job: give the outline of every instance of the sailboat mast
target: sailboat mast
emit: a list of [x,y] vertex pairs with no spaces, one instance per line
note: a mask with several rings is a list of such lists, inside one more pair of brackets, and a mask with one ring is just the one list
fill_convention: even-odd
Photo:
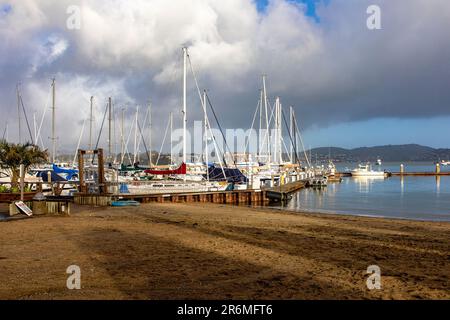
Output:
[[19,88],[19,84],[18,82],[16,86],[17,102],[18,117],[18,121],[19,139],[19,143],[21,143],[21,119],[20,102],[20,95]]
[[117,162],[117,154],[118,156],[117,147],[117,115],[115,107],[113,106],[112,114],[113,118],[113,155],[114,155],[113,159],[113,163],[116,164]]
[[187,145],[187,136],[186,138],[187,132],[187,55],[188,55],[186,46],[183,49],[183,163],[187,163],[186,153]]
[[281,165],[283,162],[282,151],[283,153],[283,147],[282,126],[282,104],[279,100],[278,107],[278,118],[277,116],[278,122],[278,163]]
[[173,165],[173,114],[174,113],[170,112],[170,164]]
[[152,167],[152,105],[150,101],[149,102],[148,110],[149,122],[149,150],[148,148],[149,156],[149,167]]
[[37,136],[37,129],[36,116],[36,112],[33,112],[33,119],[34,135],[34,139],[35,145],[38,145]]
[[121,120],[121,164],[123,164],[124,158],[124,151],[125,153],[124,147],[125,149],[124,142],[125,144],[124,137],[124,113],[125,109],[123,108],[122,107]]
[[110,162],[111,162],[112,156],[112,99],[110,96],[108,99],[108,157]]
[[135,118],[135,126],[134,143],[134,161],[133,159],[134,164],[136,163],[138,155],[137,145],[138,127],[138,122],[139,106],[137,106]]
[[206,90],[204,90],[203,95],[203,99],[202,104],[203,102],[204,118],[204,129],[205,149],[205,160],[207,176],[207,181],[209,181],[209,165],[208,167],[209,160],[208,142],[207,123],[207,118],[206,101],[207,97],[206,94]]
[[290,160],[292,164],[295,162],[294,157],[294,142],[293,135],[294,137],[293,124],[293,108],[291,105],[289,109],[290,111],[290,115],[289,130],[291,139],[292,139],[290,147]]
[[267,98],[266,78],[266,75],[263,75],[263,87],[264,105],[265,115],[267,134],[267,158],[269,163],[270,163],[271,153],[271,137],[269,125],[268,107]]
[[56,107],[56,87],[55,78],[53,78],[52,81],[52,139],[52,162],[55,163],[56,161],[56,144],[55,129],[56,131],[55,125],[55,121],[56,111],[55,113]]
[[274,163],[278,164],[278,157],[279,139],[278,135],[279,131],[279,106],[279,97],[276,98],[275,106],[275,110],[274,115],[275,115],[274,122],[274,136],[275,134],[274,141],[274,152],[273,157]]
[[259,139],[257,157],[258,155],[258,161],[260,161],[260,159],[262,152],[262,145],[263,141],[262,128],[263,109],[262,107],[263,105],[263,91],[261,88],[260,93],[259,112]]
[[91,96],[90,101],[90,121],[89,138],[89,150],[92,150],[93,148],[92,140],[93,126],[93,102],[94,98],[95,97]]

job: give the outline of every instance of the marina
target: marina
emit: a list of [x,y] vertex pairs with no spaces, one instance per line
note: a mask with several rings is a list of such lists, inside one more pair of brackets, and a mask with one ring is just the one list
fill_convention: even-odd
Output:
[[[162,318],[288,318],[305,310],[295,300],[449,300],[450,296],[450,77],[448,66],[450,1],[436,0],[440,5],[424,5],[422,0],[382,1],[382,6],[363,1],[314,0],[162,1],[45,1],[8,1],[0,4],[0,110],[2,115],[0,145],[0,300],[110,300],[116,302],[102,309],[130,316],[139,309],[124,309],[118,300],[145,300],[153,317]],[[312,304],[314,315],[341,307],[322,308]],[[165,313],[160,317],[154,311],[159,308]]]

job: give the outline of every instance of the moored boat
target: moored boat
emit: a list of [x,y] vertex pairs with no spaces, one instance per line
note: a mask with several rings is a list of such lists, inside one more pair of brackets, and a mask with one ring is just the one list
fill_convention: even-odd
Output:
[[351,171],[351,173],[353,177],[385,177],[389,174],[388,173],[384,171],[376,171],[371,168],[370,164],[362,165],[361,163],[357,168]]

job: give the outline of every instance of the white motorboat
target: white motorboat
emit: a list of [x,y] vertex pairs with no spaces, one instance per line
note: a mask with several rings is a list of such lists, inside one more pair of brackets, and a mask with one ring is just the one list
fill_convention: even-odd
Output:
[[387,173],[383,171],[378,171],[372,170],[370,164],[362,165],[361,163],[357,168],[351,171],[352,176],[355,177],[386,177],[387,175]]
[[450,161],[448,161],[442,160],[440,163],[440,165],[446,166],[450,165]]

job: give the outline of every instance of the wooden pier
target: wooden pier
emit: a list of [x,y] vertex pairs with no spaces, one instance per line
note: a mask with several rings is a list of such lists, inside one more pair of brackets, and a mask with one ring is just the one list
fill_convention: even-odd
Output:
[[[432,176],[438,177],[439,176],[450,176],[450,172],[388,172],[387,175],[390,176],[419,176],[423,177]],[[352,177],[351,173],[337,173],[336,176],[339,177]]]
[[284,202],[292,198],[291,194],[305,187],[306,183],[303,181],[296,181],[294,182],[288,183],[283,185],[270,188],[264,190],[267,194],[268,199],[274,201],[279,201]]
[[391,176],[450,176],[450,172],[393,172],[392,171]]
[[74,202],[83,205],[106,206],[111,205],[112,201],[129,200],[137,201],[141,203],[164,203],[168,202],[175,203],[189,202],[226,204],[245,205],[262,205],[268,202],[267,193],[266,191],[254,190],[237,190],[235,191],[225,191],[184,193],[162,194],[112,194],[108,195],[92,194],[86,194],[78,193],[74,194]]

